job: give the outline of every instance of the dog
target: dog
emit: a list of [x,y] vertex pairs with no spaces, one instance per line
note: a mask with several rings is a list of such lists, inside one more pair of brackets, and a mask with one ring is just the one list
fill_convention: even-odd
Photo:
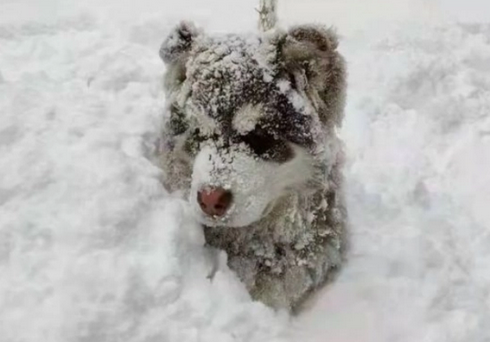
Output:
[[343,145],[337,133],[343,118],[346,84],[346,68],[344,60],[337,50],[338,39],[334,29],[305,24],[286,30],[277,29],[254,35],[225,34],[209,36],[190,22],[182,22],[171,32],[162,45],[159,53],[166,66],[164,85],[168,118],[163,128],[159,160],[165,175],[164,184],[169,191],[184,191],[197,219],[203,226],[206,243],[212,247],[226,251],[228,264],[245,285],[252,297],[275,309],[295,310],[315,290],[332,277],[342,264],[346,243],[346,228],[347,216],[342,193]]

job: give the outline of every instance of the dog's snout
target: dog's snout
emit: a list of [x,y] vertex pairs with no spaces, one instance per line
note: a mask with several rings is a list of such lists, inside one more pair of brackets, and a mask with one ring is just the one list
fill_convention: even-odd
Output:
[[223,216],[229,208],[232,202],[232,193],[222,188],[214,187],[207,187],[197,192],[197,200],[203,212],[210,216],[219,217]]

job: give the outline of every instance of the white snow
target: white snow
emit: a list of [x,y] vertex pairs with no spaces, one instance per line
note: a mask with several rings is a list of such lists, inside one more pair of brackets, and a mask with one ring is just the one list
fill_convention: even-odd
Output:
[[[456,1],[404,1],[370,0],[358,8],[356,1],[279,1],[279,17],[283,24],[313,20],[336,24],[344,37],[340,45],[349,63],[349,95],[342,135],[348,148],[347,195],[352,237],[349,261],[337,280],[319,293],[299,317],[290,318],[251,301],[244,288],[226,266],[224,254],[216,255],[203,247],[203,236],[186,203],[164,192],[159,183],[160,171],[148,160],[161,123],[164,104],[158,46],[178,19],[194,19],[210,31],[252,30],[257,24],[252,2],[223,0],[203,1],[139,0],[99,1],[38,0],[34,1],[2,1],[0,10],[0,342],[128,341],[133,342],[176,341],[450,341],[490,341],[490,210],[490,25],[460,24],[445,20],[461,13],[466,22],[477,19],[490,23],[489,6],[479,0],[457,5]],[[212,282],[207,277],[216,271]]]

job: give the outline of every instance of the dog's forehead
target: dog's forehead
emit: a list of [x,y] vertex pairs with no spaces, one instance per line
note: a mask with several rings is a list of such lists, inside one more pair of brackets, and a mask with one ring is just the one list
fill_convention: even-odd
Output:
[[231,117],[239,109],[247,104],[263,102],[265,97],[270,90],[272,79],[272,65],[262,62],[265,58],[264,47],[265,43],[259,37],[246,37],[235,35],[207,39],[187,63],[187,77],[191,91],[191,99],[194,104],[199,107],[210,117],[217,118]]
[[290,86],[284,87],[281,83],[287,83],[280,75],[280,63],[277,53],[277,45],[263,37],[246,37],[238,35],[227,35],[229,36],[209,38],[200,43],[193,52],[186,64],[186,81],[189,92],[186,103],[187,113],[194,118],[201,132],[209,136],[229,137],[246,134],[258,126],[269,133],[301,145],[308,145],[311,141],[310,132],[311,116],[306,115],[299,101],[289,95]]

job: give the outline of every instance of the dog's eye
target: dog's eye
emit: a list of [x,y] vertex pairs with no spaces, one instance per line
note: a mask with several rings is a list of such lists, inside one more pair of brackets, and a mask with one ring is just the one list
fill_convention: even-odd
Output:
[[273,161],[278,162],[284,162],[288,160],[293,156],[293,152],[286,142],[276,138],[271,135],[261,131],[254,131],[242,136],[242,139],[250,148],[256,155],[264,159]]
[[257,155],[261,156],[267,153],[277,143],[273,136],[266,134],[262,132],[250,132],[242,137],[242,139],[252,150]]

